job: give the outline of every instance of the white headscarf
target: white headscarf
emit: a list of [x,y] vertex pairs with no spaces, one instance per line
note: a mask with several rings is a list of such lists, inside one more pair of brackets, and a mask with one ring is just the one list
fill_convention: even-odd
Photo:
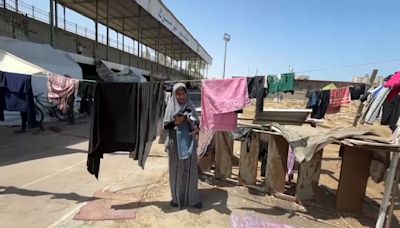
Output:
[[176,97],[176,92],[181,88],[185,89],[186,93],[188,94],[187,88],[185,84],[181,83],[177,83],[173,86],[172,95],[172,96],[168,103],[166,108],[164,117],[163,122],[165,124],[174,120],[175,115],[182,110],[182,109],[187,108],[191,109],[191,116],[193,120],[194,118],[197,123],[198,121],[198,116],[195,108],[191,100],[190,99],[189,95],[188,95],[186,104],[179,104]]

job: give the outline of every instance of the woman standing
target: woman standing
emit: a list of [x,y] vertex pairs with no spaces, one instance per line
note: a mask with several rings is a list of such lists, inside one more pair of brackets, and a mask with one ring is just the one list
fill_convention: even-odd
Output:
[[168,130],[168,138],[166,141],[166,146],[169,156],[169,172],[170,188],[172,196],[171,206],[180,208],[187,207],[195,207],[200,209],[202,206],[200,199],[198,187],[198,164],[196,151],[197,143],[198,125],[199,123],[197,114],[192,102],[189,98],[186,86],[182,83],[178,83],[173,86],[172,95],[166,108],[164,119],[164,129]]

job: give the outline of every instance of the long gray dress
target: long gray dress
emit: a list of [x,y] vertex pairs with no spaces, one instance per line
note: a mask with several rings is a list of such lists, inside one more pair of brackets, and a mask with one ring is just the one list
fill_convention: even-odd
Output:
[[167,147],[169,158],[169,172],[170,188],[172,196],[172,202],[178,204],[179,208],[187,207],[191,207],[199,203],[200,203],[200,199],[198,187],[198,162],[196,153],[191,154],[188,159],[179,160],[176,140],[176,134],[174,129],[169,129],[169,142]]

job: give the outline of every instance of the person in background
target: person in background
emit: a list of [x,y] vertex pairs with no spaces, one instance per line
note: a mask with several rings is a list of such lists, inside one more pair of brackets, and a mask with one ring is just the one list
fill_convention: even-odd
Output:
[[188,96],[188,92],[184,83],[178,83],[173,86],[172,92],[172,96],[167,105],[163,122],[164,126],[164,129],[168,130],[168,135],[165,143],[169,158],[169,175],[171,195],[172,195],[171,206],[180,208],[189,207],[202,208],[198,187],[198,163],[196,150],[197,144],[197,135],[199,131],[199,120],[194,105]]

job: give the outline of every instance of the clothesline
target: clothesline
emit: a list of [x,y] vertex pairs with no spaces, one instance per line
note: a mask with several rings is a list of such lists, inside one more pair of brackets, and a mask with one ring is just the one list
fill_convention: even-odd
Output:
[[[35,74],[30,75],[33,77],[37,77],[48,78],[47,75],[46,76],[42,75],[39,74],[43,74],[46,73],[45,74],[49,73],[49,71],[43,71],[45,72],[40,72]],[[89,82],[96,83],[96,82],[95,80],[79,79],[75,79],[79,81]]]

